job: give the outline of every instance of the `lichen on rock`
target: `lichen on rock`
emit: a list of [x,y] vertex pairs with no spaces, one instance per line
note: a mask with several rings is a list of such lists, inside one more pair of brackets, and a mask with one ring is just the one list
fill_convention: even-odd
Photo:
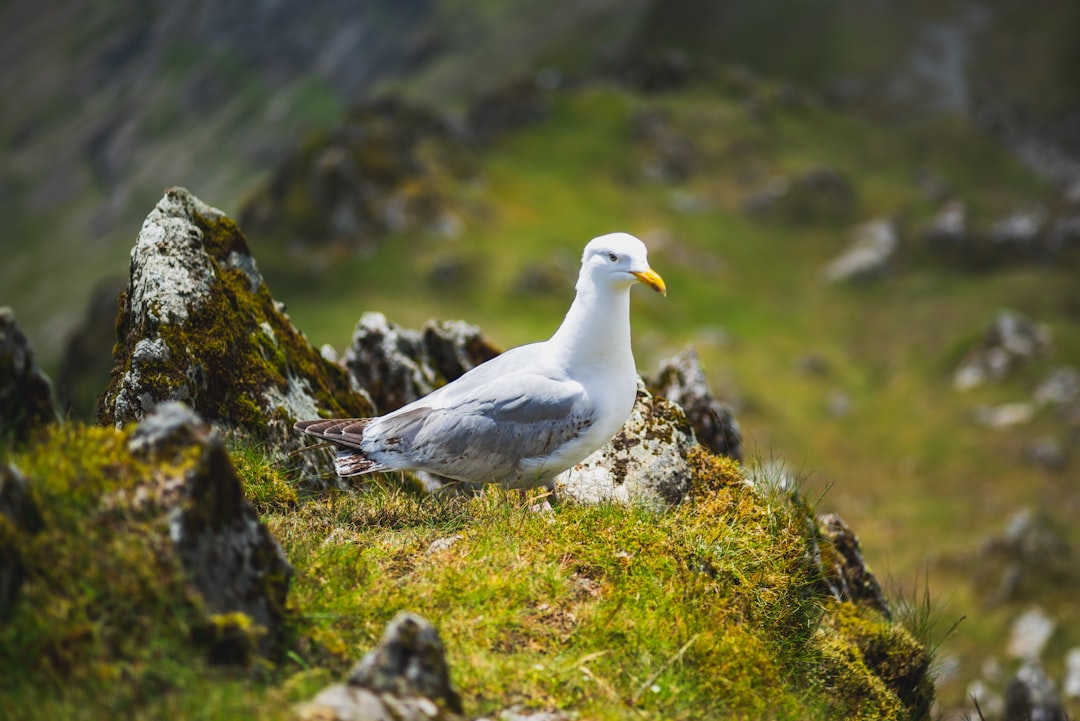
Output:
[[195,463],[185,470],[173,503],[165,505],[170,537],[185,569],[211,614],[223,614],[239,611],[272,635],[277,633],[284,618],[286,597],[292,569],[276,540],[262,524],[243,492],[242,486],[234,471],[220,434],[180,402],[160,404],[132,433],[127,446],[132,454],[155,463],[176,463],[192,450],[198,455]]
[[367,389],[380,413],[390,412],[431,392],[437,388],[457,378],[472,368],[498,355],[500,351],[482,333],[478,327],[461,321],[428,321],[420,331],[403,328],[378,312],[365,312],[357,323],[350,347],[346,350],[343,362],[361,387]]
[[[184,401],[209,423],[254,435],[280,458],[303,445],[290,426],[301,417],[370,415],[373,406],[343,368],[325,359],[290,322],[281,305],[273,299],[236,224],[220,210],[210,207],[181,188],[171,188],[146,219],[131,253],[130,283],[122,299],[111,380],[99,403],[99,421],[117,426],[142,420],[156,405],[169,400]],[[324,477],[330,464],[325,454],[307,454],[299,459],[301,477],[312,479]]]
[[674,506],[683,501],[692,481],[687,452],[698,444],[687,418],[678,406],[648,391],[643,381],[639,379],[636,402],[623,428],[604,446],[559,476],[555,482],[556,494],[576,502],[593,503],[610,501],[639,504],[659,508]]
[[697,440],[712,451],[737,460],[742,459],[742,442],[740,430],[731,407],[714,399],[705,372],[695,347],[688,346],[674,356],[661,362],[655,375],[645,379],[646,383],[653,394],[662,396],[682,408],[693,428]]
[[24,480],[19,504],[11,504],[9,477],[3,480],[0,554],[16,553],[25,581],[21,595],[8,609],[10,625],[0,624],[0,666],[7,675],[15,670],[63,682],[78,679],[101,682],[119,664],[136,689],[144,674],[156,674],[156,659],[164,653],[177,660],[201,658],[211,663],[248,665],[259,655],[273,658],[282,650],[286,599],[292,570],[282,550],[248,502],[225,449],[222,434],[178,402],[160,405],[140,425],[119,430],[73,424],[58,427],[16,455]]

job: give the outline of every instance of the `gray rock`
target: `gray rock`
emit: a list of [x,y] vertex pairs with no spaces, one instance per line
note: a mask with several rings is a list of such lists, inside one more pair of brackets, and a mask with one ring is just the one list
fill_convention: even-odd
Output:
[[934,249],[954,250],[961,248],[969,242],[968,216],[967,207],[963,201],[954,199],[945,203],[934,217],[922,231],[923,239]]
[[[291,428],[296,419],[324,416],[370,416],[373,407],[343,368],[326,360],[292,324],[265,285],[244,238],[233,221],[180,188],[169,189],[145,221],[131,253],[130,277],[118,324],[112,378],[99,403],[99,421],[117,426],[140,421],[160,403],[177,400],[186,402],[207,422],[254,436],[281,460],[306,444]],[[316,483],[333,476],[331,458],[325,451],[292,459],[302,477]]]
[[0,442],[12,441],[21,442],[38,429],[60,420],[51,382],[37,365],[33,349],[15,318],[14,311],[9,307],[0,307]]
[[653,394],[662,396],[682,408],[693,429],[697,440],[712,451],[738,460],[742,458],[741,434],[732,407],[713,398],[705,372],[697,352],[692,346],[687,346],[674,357],[661,361],[654,377],[645,379],[647,386]]
[[1067,652],[1065,659],[1065,670],[1062,685],[1062,692],[1065,698],[1069,699],[1074,701],[1080,699],[1080,647],[1074,647]]
[[1016,211],[992,224],[988,233],[988,241],[1002,252],[1024,255],[1036,255],[1041,249],[1042,236],[1047,223],[1047,211],[1040,206]]
[[875,577],[869,569],[862,555],[858,537],[838,514],[830,513],[818,517],[819,545],[815,558],[821,570],[821,580],[836,600],[864,604],[880,611],[887,618],[891,618],[891,611],[888,601]]
[[368,391],[379,413],[387,413],[423,396],[460,376],[473,367],[498,355],[499,350],[483,336],[479,328],[461,321],[429,321],[421,331],[406,329],[388,320],[381,312],[367,312],[358,320],[350,347],[346,350],[343,361],[357,383]]
[[0,516],[10,525],[8,532],[0,534],[0,626],[10,619],[25,576],[25,572],[17,534],[21,533],[34,534],[43,528],[42,518],[30,494],[28,482],[18,469],[8,464],[0,464]]
[[889,219],[870,221],[855,228],[851,245],[840,255],[826,263],[822,271],[823,277],[830,283],[867,281],[880,278],[887,273],[899,243],[899,234],[895,223]]
[[684,499],[690,487],[691,475],[687,453],[697,442],[690,424],[682,410],[662,397],[650,394],[643,381],[639,381],[636,402],[626,423],[609,443],[559,476],[554,483],[558,496],[579,503],[618,502],[660,508],[676,505]]
[[1000,380],[1013,371],[1034,359],[1046,355],[1051,347],[1051,333],[1048,326],[1038,323],[1015,311],[1007,309],[998,312],[984,331],[982,340],[968,355],[953,374],[954,387],[960,390],[966,390],[988,382]]
[[1036,390],[1034,396],[1035,402],[1040,405],[1052,405],[1063,406],[1080,401],[1080,370],[1070,366],[1064,366],[1053,370],[1041,381]]
[[1058,624],[1040,606],[1031,606],[1015,619],[1012,625],[1006,649],[1006,653],[1013,658],[1024,660],[1038,660]]
[[296,711],[301,719],[327,721],[433,721],[459,719],[462,712],[461,698],[451,683],[443,645],[437,631],[430,623],[416,614],[401,612],[389,623],[378,647],[371,651],[354,667],[346,683],[324,689],[314,699],[299,706]]
[[1065,450],[1061,443],[1051,437],[1040,437],[1028,444],[1025,450],[1025,456],[1031,463],[1049,471],[1058,472],[1065,470],[1067,463],[1067,458]]
[[461,712],[461,699],[451,683],[443,645],[438,633],[430,623],[416,614],[404,612],[394,617],[387,627],[378,647],[369,653],[353,668],[348,679],[349,684],[378,692],[402,695],[421,695],[440,702],[452,711]]
[[1019,600],[1037,595],[1040,588],[1046,585],[1067,583],[1074,572],[1070,547],[1047,514],[1034,512],[1031,508],[1021,508],[1013,514],[1002,532],[986,538],[979,546],[974,563],[974,585],[985,590],[985,601],[990,604]]
[[1029,660],[1022,665],[1006,688],[1005,701],[1004,721],[1067,721],[1068,717],[1064,711],[1052,681],[1037,661]]
[[1051,255],[1074,252],[1080,248],[1080,212],[1072,211],[1072,212],[1061,215],[1054,220],[1049,229],[1046,242]]
[[1036,410],[1035,404],[1028,402],[1003,403],[995,406],[978,406],[974,412],[974,418],[979,424],[990,428],[1001,429],[1028,423],[1034,418]]
[[[280,639],[285,612],[285,600],[293,571],[278,543],[262,523],[244,495],[242,485],[233,468],[220,433],[182,403],[170,402],[159,405],[130,435],[129,450],[133,455],[170,466],[193,448],[198,449],[198,461],[174,475],[167,473],[147,480],[124,498],[110,501],[136,510],[145,505],[156,506],[168,520],[169,536],[186,571],[210,614],[243,613],[264,629],[263,651],[271,649]],[[242,661],[251,653],[250,640],[241,635],[214,636],[213,623],[208,628],[212,659],[229,662]]]

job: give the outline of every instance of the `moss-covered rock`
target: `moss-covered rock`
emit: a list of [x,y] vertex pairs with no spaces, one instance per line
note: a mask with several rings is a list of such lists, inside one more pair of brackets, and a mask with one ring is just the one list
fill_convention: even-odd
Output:
[[[220,211],[205,204],[181,188],[171,188],[146,219],[131,255],[130,281],[119,315],[112,378],[99,403],[99,421],[117,426],[140,420],[159,403],[169,400],[185,401],[207,422],[248,433],[281,456],[303,445],[291,430],[294,420],[322,415],[370,416],[373,406],[341,367],[324,359],[290,321],[282,306],[273,299],[236,224]],[[300,458],[302,477],[321,478],[329,466],[327,457],[311,453]]]
[[16,467],[6,464],[0,464],[0,626],[9,620],[27,572],[19,539],[22,534],[34,534],[41,529],[41,517],[30,495],[27,481]]
[[928,719],[934,696],[934,685],[928,672],[930,660],[925,648],[901,625],[889,622],[885,617],[863,606],[835,602],[827,605],[823,624],[817,635],[816,644],[820,655],[819,670],[821,683],[833,696],[833,706],[837,714],[850,718]]
[[22,506],[36,508],[35,523],[12,523],[6,513],[2,520],[4,557],[14,547],[26,579],[22,595],[10,609],[8,625],[0,627],[0,678],[25,691],[25,682],[123,683],[112,697],[150,692],[162,672],[161,658],[247,665],[261,654],[273,657],[281,648],[286,595],[292,571],[281,549],[244,498],[219,433],[180,404],[164,404],[135,428],[60,427],[16,456],[26,480]]

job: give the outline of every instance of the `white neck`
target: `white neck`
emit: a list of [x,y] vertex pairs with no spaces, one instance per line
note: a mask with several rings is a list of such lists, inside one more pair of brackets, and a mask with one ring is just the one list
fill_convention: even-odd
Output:
[[581,277],[577,284],[577,294],[561,325],[550,341],[560,352],[569,369],[593,366],[599,363],[611,370],[624,366],[635,370],[630,341],[629,298],[630,286],[620,287],[599,287],[588,278]]

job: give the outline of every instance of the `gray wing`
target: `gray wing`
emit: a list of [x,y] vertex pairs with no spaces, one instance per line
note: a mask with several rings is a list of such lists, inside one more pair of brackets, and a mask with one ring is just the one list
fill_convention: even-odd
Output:
[[594,422],[595,412],[584,389],[577,382],[534,374],[510,373],[467,388],[464,393],[449,393],[440,398],[432,395],[394,413],[375,420],[365,430],[361,448],[368,457],[387,467],[426,471],[442,476],[475,483],[504,482],[519,477],[522,460],[546,457],[587,430]]

